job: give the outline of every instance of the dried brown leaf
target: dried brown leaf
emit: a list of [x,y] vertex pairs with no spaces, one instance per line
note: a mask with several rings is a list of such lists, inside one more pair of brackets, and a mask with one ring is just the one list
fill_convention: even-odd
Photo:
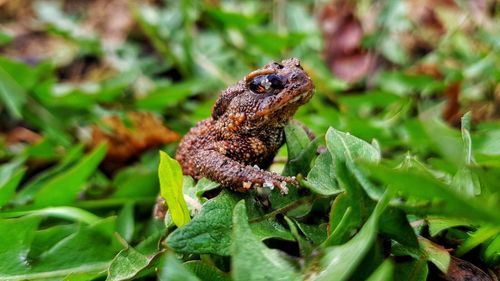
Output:
[[102,121],[107,128],[101,128],[97,126],[92,126],[92,140],[90,147],[94,148],[103,142],[108,143],[108,149],[106,157],[107,160],[123,162],[131,158],[139,156],[142,152],[150,148],[170,143],[179,140],[180,135],[164,126],[161,119],[150,113],[128,112],[127,117],[131,123],[129,128],[118,116],[105,117]]

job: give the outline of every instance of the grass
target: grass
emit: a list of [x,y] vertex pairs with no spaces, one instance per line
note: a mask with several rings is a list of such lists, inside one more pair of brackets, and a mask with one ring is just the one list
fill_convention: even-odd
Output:
[[[500,146],[499,73],[498,7],[488,2],[484,8],[461,2],[429,4],[412,1],[362,1],[332,6],[314,1],[110,1],[9,1],[0,5],[0,83],[0,280],[76,279],[81,280],[115,280],[156,278],[163,280],[422,280],[444,276],[455,278],[469,274],[485,278],[499,275],[500,253],[500,192]],[[180,136],[209,114],[219,92],[262,64],[290,57],[298,57],[316,85],[315,95],[295,116],[319,137],[311,142],[301,127],[290,125],[286,128],[287,146],[279,151],[277,159],[289,158],[287,163],[276,161],[270,169],[299,177],[301,185],[282,197],[277,190],[269,193],[269,207],[264,207],[255,192],[235,193],[205,179],[197,182],[181,174],[172,157]],[[159,193],[165,194],[171,207],[164,220],[153,219],[153,206]],[[326,148],[317,156],[317,147]]]

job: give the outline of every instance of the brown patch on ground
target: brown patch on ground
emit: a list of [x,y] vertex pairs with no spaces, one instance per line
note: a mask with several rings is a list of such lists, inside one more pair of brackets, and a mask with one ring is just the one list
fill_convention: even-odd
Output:
[[180,139],[180,135],[164,126],[161,119],[150,113],[129,112],[126,117],[122,119],[117,116],[104,117],[102,121],[103,126],[99,127],[95,125],[92,126],[92,139],[89,147],[94,148],[104,142],[108,144],[108,148],[106,160],[110,161],[125,162],[125,161],[138,156],[143,152],[148,149],[174,142]]

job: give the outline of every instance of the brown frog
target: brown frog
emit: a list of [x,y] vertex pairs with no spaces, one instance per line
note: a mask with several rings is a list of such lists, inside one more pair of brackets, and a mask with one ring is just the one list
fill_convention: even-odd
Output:
[[198,179],[204,177],[220,183],[221,185],[239,191],[244,191],[253,187],[264,186],[272,188],[276,187],[285,195],[288,191],[286,184],[297,185],[297,180],[293,177],[285,177],[275,173],[264,170],[270,165],[277,151],[285,143],[284,127],[292,118],[297,109],[312,98],[314,86],[309,76],[302,68],[298,59],[292,58],[280,62],[271,62],[260,69],[250,73],[235,85],[231,86],[221,93],[213,108],[211,117],[199,123],[187,133],[181,141],[177,151],[176,158],[181,165],[184,173]]

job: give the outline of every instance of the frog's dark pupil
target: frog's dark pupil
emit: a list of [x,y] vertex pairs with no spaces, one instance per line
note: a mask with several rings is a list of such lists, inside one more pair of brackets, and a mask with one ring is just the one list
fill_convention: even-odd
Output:
[[282,89],[284,88],[284,84],[281,76],[275,75],[276,74],[271,74],[267,76],[268,81],[271,83],[271,87],[275,89]]
[[278,75],[274,74],[271,74],[267,75],[262,75],[255,78],[249,83],[249,86],[250,90],[256,93],[260,93],[271,92],[271,90],[280,90],[284,88],[284,83],[282,77]]

